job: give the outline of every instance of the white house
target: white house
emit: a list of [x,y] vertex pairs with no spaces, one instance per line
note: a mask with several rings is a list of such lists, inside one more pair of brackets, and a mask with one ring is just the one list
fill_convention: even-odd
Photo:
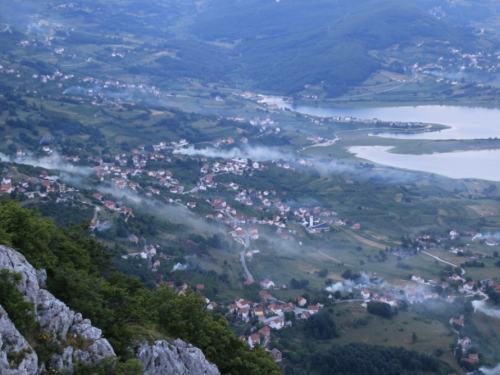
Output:
[[296,300],[298,305],[301,307],[305,306],[305,305],[307,302],[307,300],[301,296],[296,296]]
[[256,334],[255,334],[248,337],[248,344],[252,349],[256,343],[259,343],[260,345],[260,335]]
[[273,329],[280,330],[284,325],[285,324],[283,320],[279,319],[275,319],[269,323],[269,327]]
[[268,279],[264,279],[266,280],[260,282],[262,289],[270,289],[275,287],[275,283]]
[[419,275],[413,275],[411,279],[416,282],[421,283],[422,283],[426,280],[422,279]]

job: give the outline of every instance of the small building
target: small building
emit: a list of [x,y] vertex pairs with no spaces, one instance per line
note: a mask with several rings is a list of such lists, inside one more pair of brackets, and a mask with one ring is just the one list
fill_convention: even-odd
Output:
[[264,317],[264,308],[262,307],[255,307],[254,310],[254,315],[259,318]]
[[272,355],[276,363],[277,362],[281,362],[282,360],[282,354],[278,349],[274,348],[271,351],[271,355]]
[[260,283],[263,290],[264,289],[270,289],[275,287],[275,286],[274,282],[268,279],[266,279]]
[[330,231],[330,228],[328,224],[326,223],[320,223],[320,224],[312,226],[309,227],[308,230],[309,233],[315,233],[326,232]]
[[296,300],[298,305],[301,307],[305,306],[305,305],[307,302],[307,300],[301,296],[296,296]]
[[307,311],[308,309],[308,312],[312,315],[317,314],[319,311],[319,307],[317,306],[308,306]]
[[279,330],[284,327],[285,322],[279,318],[274,320],[269,323],[270,328],[274,329]]
[[258,331],[259,335],[266,337],[270,336],[271,328],[269,326],[265,326]]
[[255,344],[260,344],[260,338],[259,334],[255,334],[248,337],[248,345],[252,348],[253,348]]

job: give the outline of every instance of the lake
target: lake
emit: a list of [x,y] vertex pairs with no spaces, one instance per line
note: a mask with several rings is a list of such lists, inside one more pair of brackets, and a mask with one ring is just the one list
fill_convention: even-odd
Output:
[[466,178],[490,180],[491,181],[500,181],[500,168],[495,167],[500,160],[500,150],[489,150],[458,152],[423,155],[394,154],[388,151],[393,147],[381,146],[353,146],[347,150],[354,154],[359,158],[365,159],[375,163],[386,165],[398,168],[415,170],[438,174],[452,178],[459,179]]
[[377,136],[407,139],[480,139],[500,137],[500,109],[473,107],[443,106],[436,105],[428,106],[389,107],[371,108],[331,107],[298,106],[286,103],[280,98],[268,98],[267,103],[275,103],[281,108],[287,108],[299,113],[323,117],[332,117],[337,116],[344,117],[349,116],[361,119],[370,119],[377,118],[384,121],[418,122],[448,125],[452,128],[437,132],[410,134],[381,133]]
[[[494,109],[474,107],[441,106],[437,105],[427,106],[367,108],[297,106],[283,102],[280,98],[266,98],[267,103],[274,103],[283,108],[288,108],[299,113],[324,117],[349,116],[361,119],[370,119],[377,118],[383,121],[397,121],[430,123],[447,125],[452,128],[436,132],[412,134],[380,133],[376,136],[394,138],[439,140],[448,139],[475,139],[500,138],[500,109]],[[389,153],[387,147],[374,146],[351,147],[349,151],[364,159],[377,163],[395,167],[434,173],[454,178],[475,178],[493,181],[500,181],[500,169],[494,167],[500,163],[500,150],[488,150],[459,152],[425,155],[405,155]]]

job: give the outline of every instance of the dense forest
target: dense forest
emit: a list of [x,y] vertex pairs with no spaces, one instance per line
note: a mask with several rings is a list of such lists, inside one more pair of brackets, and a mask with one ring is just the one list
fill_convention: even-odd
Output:
[[417,353],[417,352],[395,347],[384,347],[359,343],[340,346],[334,346],[324,353],[316,355],[313,362],[313,367],[319,370],[320,375],[346,374],[355,375],[359,374],[388,375],[416,375],[428,372],[443,374],[447,374],[452,370],[436,358]]

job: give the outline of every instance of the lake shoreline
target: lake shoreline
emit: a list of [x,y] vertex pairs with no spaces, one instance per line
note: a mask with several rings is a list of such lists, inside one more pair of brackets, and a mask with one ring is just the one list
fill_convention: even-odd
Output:
[[459,151],[443,153],[423,154],[418,155],[393,153],[394,146],[351,146],[346,149],[350,153],[356,158],[380,165],[405,170],[409,170],[417,172],[432,173],[454,179],[476,179],[480,180],[500,182],[500,170],[491,167],[495,161],[500,160],[500,149],[492,150],[493,149],[474,151]]
[[472,108],[499,109],[498,105],[483,103],[485,104],[477,103],[470,103],[450,101],[442,102],[444,101],[418,101],[400,102],[396,101],[392,102],[378,101],[352,101],[344,100],[315,102],[313,105],[312,101],[303,100],[301,101],[291,102],[290,105],[315,107],[322,108],[328,107],[355,108],[374,108],[403,107],[441,106],[465,107]]

